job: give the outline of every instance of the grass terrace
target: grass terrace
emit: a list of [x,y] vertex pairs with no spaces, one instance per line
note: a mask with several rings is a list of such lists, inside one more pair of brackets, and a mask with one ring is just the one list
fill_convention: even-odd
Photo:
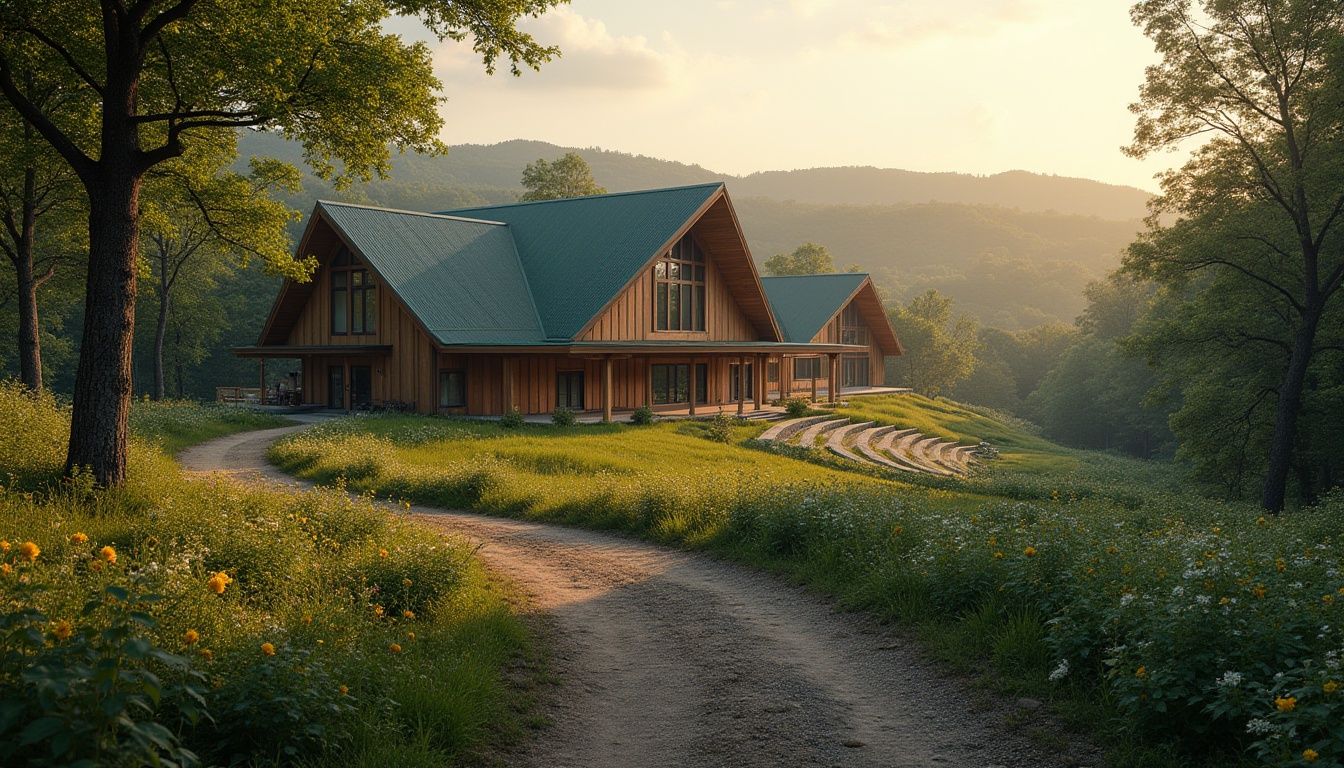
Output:
[[883,477],[807,450],[757,447],[760,425],[734,427],[723,444],[709,422],[504,429],[495,424],[401,416],[352,418],[290,437],[272,450],[273,461],[303,476],[445,506],[630,531],[652,539],[708,549],[794,577],[840,598],[843,604],[905,623],[943,661],[999,689],[1048,701],[1059,715],[1106,744],[1111,766],[1340,765],[1344,755],[1344,671],[1340,667],[1344,566],[1336,542],[1344,525],[1344,494],[1314,509],[1268,520],[1250,506],[1225,504],[1183,491],[1174,467],[1058,448],[1020,428],[948,402],[905,396],[855,399],[842,413],[853,418],[918,427],[932,435],[995,443],[1006,457],[971,479]]
[[[136,405],[137,433],[127,484],[114,491],[95,491],[84,481],[52,482],[64,458],[65,413],[46,397],[31,398],[9,384],[0,385],[0,455],[10,479],[0,490],[0,765],[157,765],[442,766],[478,764],[487,751],[519,734],[520,694],[503,681],[502,670],[528,654],[528,634],[517,616],[515,596],[483,570],[466,544],[427,530],[365,500],[334,489],[294,495],[222,482],[185,479],[159,448],[264,423],[238,421],[231,409]],[[154,443],[160,427],[173,438]]]

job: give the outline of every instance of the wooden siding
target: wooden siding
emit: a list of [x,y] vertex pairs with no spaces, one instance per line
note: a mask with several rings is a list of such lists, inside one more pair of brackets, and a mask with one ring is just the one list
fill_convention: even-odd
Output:
[[706,330],[702,332],[670,331],[654,331],[654,297],[656,293],[653,265],[643,271],[590,326],[589,330],[578,337],[577,341],[672,341],[676,340],[745,341],[761,340],[758,332],[739,307],[712,252],[706,250]]

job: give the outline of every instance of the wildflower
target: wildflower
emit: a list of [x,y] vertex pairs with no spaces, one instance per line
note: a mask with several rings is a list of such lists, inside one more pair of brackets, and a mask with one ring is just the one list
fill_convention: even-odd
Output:
[[85,533],[77,532],[71,536],[72,543],[79,544],[83,544],[88,542],[89,538]]
[[1145,679],[1148,674],[1146,666],[1142,666],[1137,669],[1135,673],[1135,677],[1141,679]]
[[385,612],[384,606],[378,605],[374,605],[373,608],[375,614],[379,617],[383,617]]
[[1264,525],[1268,522],[1267,521],[1265,517],[1261,517],[1257,519],[1256,524],[1259,525]]
[[1057,489],[1052,491],[1052,499],[1057,501],[1060,497],[1060,493]]
[[267,642],[262,644],[260,649],[262,654],[266,656],[275,656],[275,649],[272,643]]
[[1256,586],[1252,591],[1252,593],[1255,597],[1263,599],[1266,596],[1267,592],[1263,584]]
[[72,635],[73,629],[69,622],[65,620],[61,620],[55,624],[52,630],[52,634],[58,641],[63,642],[68,639]]
[[993,555],[994,558],[1002,558],[1004,554],[1000,551],[996,551]]
[[1038,553],[1034,547],[1029,546],[1024,550],[1024,554],[1029,557],[1035,556]]
[[0,541],[0,551],[7,552],[11,550],[11,544],[6,540],[2,540],[4,541]]
[[1272,732],[1276,730],[1274,724],[1267,720],[1258,718],[1248,721],[1247,726],[1247,732],[1256,735],[1264,735]]
[[1220,599],[1220,605],[1226,605],[1230,603],[1230,599],[1226,597],[1224,597]]
[[1275,564],[1277,571],[1282,572],[1286,570],[1286,563],[1282,558],[1278,558],[1275,560]]
[[413,611],[407,610],[403,610],[403,616],[408,619],[414,619],[415,615]]
[[1238,687],[1243,678],[1241,673],[1233,671],[1226,671],[1219,682],[1220,686],[1229,688]]
[[404,586],[411,586],[414,582],[410,579],[408,578],[403,581]]
[[894,529],[894,533],[899,534],[900,534],[904,531],[902,526],[896,526]]
[[388,550],[380,548],[379,553],[380,558],[387,558],[389,555]]
[[204,659],[208,661],[213,659],[213,652],[209,649],[202,649],[200,652],[200,656]]
[[1278,711],[1286,713],[1294,711],[1296,701],[1295,697],[1290,696],[1288,697],[1279,697],[1274,700]]
[[1334,596],[1330,594],[1327,594],[1322,597],[1322,601],[1327,605],[1332,605],[1335,599]]
[[215,594],[222,594],[225,590],[228,584],[233,581],[225,572],[221,571],[214,574],[207,582],[208,589]]
[[1324,692],[1328,694],[1334,694],[1339,688],[1339,683],[1333,681],[1327,681],[1322,687]]
[[94,558],[89,561],[89,567],[92,571],[97,572],[101,570],[103,563],[99,559]]
[[12,572],[12,568],[9,563],[0,564],[0,573],[6,575],[10,575]]
[[399,653],[403,650],[400,645],[395,643],[390,645],[390,651],[393,653]]
[[1305,762],[1311,763],[1316,762],[1320,755],[1314,750],[1309,748],[1304,750],[1302,754]]
[[347,695],[349,690],[347,686],[341,684],[338,689],[341,696]]
[[117,560],[117,555],[113,547],[109,546],[104,546],[99,552],[99,556],[104,560],[110,564],[115,565]]
[[302,623],[306,625],[310,625],[313,619],[312,619],[311,615],[305,615],[301,620]]
[[413,641],[417,638],[414,632],[408,632],[408,638]]
[[18,546],[18,552],[21,557],[31,562],[35,561],[40,554],[41,550],[34,542],[28,541]]
[[188,645],[194,645],[199,639],[199,633],[193,629],[187,631],[184,635],[183,640]]
[[1070,665],[1067,658],[1061,660],[1058,666],[1053,670],[1049,676],[1049,682],[1055,682],[1067,676],[1070,671]]

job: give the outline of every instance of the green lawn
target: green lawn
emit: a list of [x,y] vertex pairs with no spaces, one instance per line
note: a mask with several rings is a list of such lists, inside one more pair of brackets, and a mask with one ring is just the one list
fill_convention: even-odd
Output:
[[1336,653],[1343,643],[1344,563],[1332,544],[1344,530],[1344,496],[1290,517],[1265,519],[1250,505],[1220,503],[1184,488],[1178,467],[1056,447],[1026,430],[941,400],[893,396],[853,399],[842,415],[910,427],[969,443],[988,440],[1005,456],[966,479],[895,477],[811,450],[755,444],[762,425],[736,427],[728,443],[714,442],[708,422],[505,429],[483,422],[400,416],[347,418],[288,438],[272,449],[272,460],[301,476],[433,504],[632,532],[659,541],[710,549],[761,567],[782,570],[852,606],[909,626],[938,658],[1000,690],[1047,700],[1061,717],[1105,743],[1111,766],[1302,765],[1306,748],[1322,755],[1317,765],[1340,765],[1344,757],[1344,676]]
[[199,404],[189,401],[151,401],[146,399],[133,401],[130,413],[130,430],[132,435],[148,442],[157,444],[164,453],[174,456],[183,449],[218,437],[241,432],[287,426],[295,423],[281,416],[245,407],[217,404]]

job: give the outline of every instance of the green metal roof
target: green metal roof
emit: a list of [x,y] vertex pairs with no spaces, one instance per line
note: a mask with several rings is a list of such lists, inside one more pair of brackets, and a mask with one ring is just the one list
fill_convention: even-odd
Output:
[[534,307],[529,287],[507,226],[497,223],[450,216],[390,210],[322,201],[318,205],[331,223],[336,226],[441,344],[505,344],[538,343],[546,337]]
[[723,186],[718,182],[712,184],[445,211],[441,214],[507,223],[542,325],[551,339],[571,339],[617,294],[678,230]]
[[832,273],[828,274],[766,277],[760,278],[769,303],[786,341],[793,343],[808,343],[816,336],[869,276],[861,273]]

